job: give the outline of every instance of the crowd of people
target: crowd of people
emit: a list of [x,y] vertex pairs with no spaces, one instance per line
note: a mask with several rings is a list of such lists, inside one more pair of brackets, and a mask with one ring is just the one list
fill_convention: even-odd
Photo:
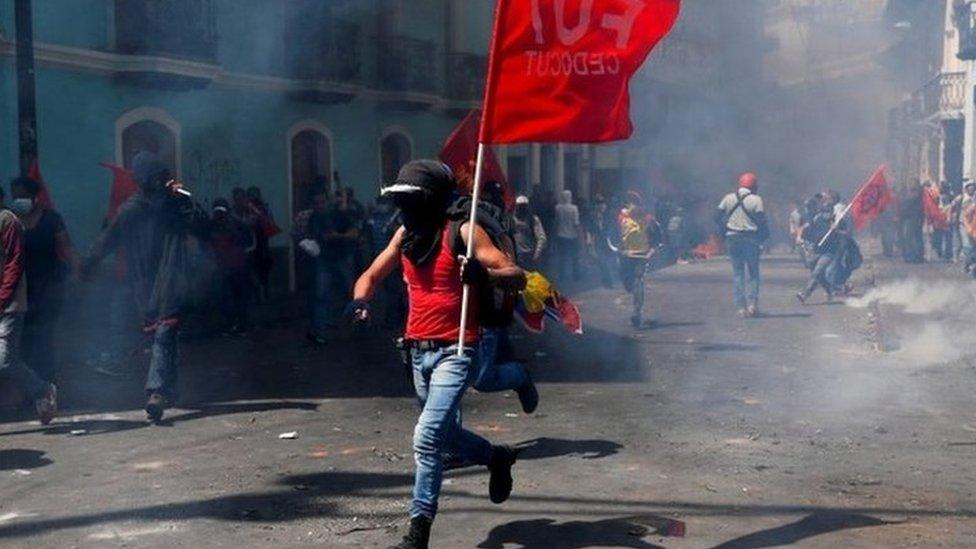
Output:
[[884,257],[894,257],[899,254],[906,263],[922,263],[928,261],[958,262],[964,264],[968,272],[973,272],[974,260],[973,253],[976,240],[976,182],[967,179],[958,187],[944,181],[937,184],[932,182],[915,180],[902,185],[897,190],[895,205],[887,210],[872,224],[872,231],[881,241]]
[[[508,334],[520,292],[537,270],[552,274],[558,285],[574,287],[585,274],[611,288],[617,278],[632,300],[632,326],[646,326],[645,276],[657,266],[671,264],[689,252],[683,210],[630,190],[608,198],[597,194],[592,207],[576,203],[568,190],[553,204],[544,191],[510,197],[504,184],[487,182],[476,212],[477,228],[471,233],[468,226],[472,203],[446,165],[436,161],[411,161],[367,209],[349,188],[332,189],[324,179],[309,189],[308,209],[297,213],[291,231],[299,286],[308,303],[308,340],[315,345],[329,345],[332,330],[347,322],[376,322],[403,334],[401,348],[422,409],[413,441],[417,467],[410,532],[401,547],[425,547],[435,514],[443,469],[463,464],[485,465],[490,471],[489,495],[496,504],[508,499],[517,452],[508,446],[494,445],[461,427],[461,399],[468,386],[482,392],[515,391],[525,413],[535,412],[540,398],[526,363],[518,358]],[[87,281],[104,258],[114,253],[151,346],[145,392],[148,420],[158,423],[176,400],[180,332],[188,316],[200,310],[192,297],[200,284],[221,314],[222,333],[234,337],[250,330],[252,305],[267,299],[273,264],[270,241],[279,230],[258,188],[234,189],[229,198],[215,197],[206,209],[197,204],[157,156],[142,151],[133,158],[131,172],[139,189],[110,217],[86,254],[75,252],[61,216],[51,207],[40,203],[41,185],[30,178],[17,178],[10,186],[11,200],[0,212],[0,371],[25,392],[43,424],[57,413],[57,370],[51,338],[65,299],[65,282],[72,271]],[[755,174],[748,173],[720,204],[715,216],[733,262],[735,300],[743,317],[758,315],[760,249],[769,232]],[[845,283],[834,258],[844,255],[839,244],[807,246],[814,257],[814,279],[833,293]],[[810,244],[837,215],[836,193],[824,193],[816,207],[800,219],[798,234]],[[471,287],[471,308],[462,337],[463,284]],[[208,257],[209,269],[200,270],[200,255]],[[832,227],[839,240],[846,229]],[[469,243],[474,255],[465,258]]]

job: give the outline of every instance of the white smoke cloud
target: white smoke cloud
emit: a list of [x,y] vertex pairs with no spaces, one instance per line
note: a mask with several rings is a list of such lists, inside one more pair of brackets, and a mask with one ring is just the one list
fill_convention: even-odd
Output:
[[[883,308],[881,312],[882,322],[889,338],[897,340],[896,354],[917,364],[938,364],[956,361],[976,354],[976,338],[972,329],[976,324],[976,281],[952,280],[924,281],[915,277],[885,284],[870,290],[863,297],[849,299],[845,304],[857,308],[866,308],[876,303]],[[884,321],[899,313],[909,315],[895,322]],[[898,333],[890,333],[897,328]]]

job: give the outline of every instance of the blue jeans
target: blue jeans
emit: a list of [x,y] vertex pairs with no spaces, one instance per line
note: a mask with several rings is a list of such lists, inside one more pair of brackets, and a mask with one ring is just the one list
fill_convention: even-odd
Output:
[[806,287],[802,293],[805,298],[811,295],[818,285],[822,286],[828,296],[833,293],[834,289],[830,276],[831,270],[831,266],[837,262],[837,257],[835,253],[824,253],[818,256],[811,272],[811,276]]
[[507,337],[506,328],[488,328],[483,330],[479,344],[478,351],[479,368],[477,377],[473,387],[480,392],[498,392],[517,389],[525,384],[529,380],[524,363],[514,361],[498,362],[498,355],[499,345],[503,338]]
[[416,468],[415,481],[410,512],[411,517],[422,515],[432,519],[436,515],[443,474],[443,454],[448,453],[476,464],[487,465],[491,456],[492,446],[487,440],[461,427],[459,416],[462,397],[475,372],[472,363],[474,350],[469,346],[461,357],[457,356],[457,346],[451,346],[429,351],[411,350],[415,391],[422,408],[415,430],[413,443]]
[[39,375],[23,363],[19,355],[20,342],[24,323],[24,315],[20,313],[0,313],[0,379],[8,380],[22,389],[31,400],[37,400],[46,394],[48,386]]
[[330,324],[335,325],[341,320],[341,312],[348,298],[353,284],[354,269],[354,258],[351,256],[338,258],[322,256],[315,258],[310,308],[311,312],[311,332],[315,335],[321,337]]
[[[736,307],[744,308],[748,305],[758,306],[758,302],[760,286],[760,244],[756,238],[744,235],[732,235],[727,238],[728,252],[733,268],[734,296]],[[746,271],[748,271],[748,289],[746,282]]]
[[179,332],[179,325],[160,323],[151,334],[153,338],[151,352],[150,364],[145,388],[148,393],[158,392],[170,400],[176,400],[177,365],[179,358],[178,344]]

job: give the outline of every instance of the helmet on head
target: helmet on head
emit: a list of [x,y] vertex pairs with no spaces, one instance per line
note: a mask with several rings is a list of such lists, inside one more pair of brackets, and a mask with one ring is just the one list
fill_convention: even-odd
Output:
[[753,191],[757,188],[758,184],[758,178],[756,174],[752,172],[745,172],[739,176],[738,181],[738,186]]

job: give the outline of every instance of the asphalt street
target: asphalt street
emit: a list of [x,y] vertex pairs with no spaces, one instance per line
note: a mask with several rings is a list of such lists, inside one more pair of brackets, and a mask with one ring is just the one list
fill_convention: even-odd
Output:
[[[807,273],[791,256],[766,257],[761,319],[739,320],[731,303],[731,272],[725,259],[671,267],[650,277],[647,297],[654,323],[637,331],[629,326],[628,302],[620,289],[584,288],[575,295],[584,316],[585,335],[572,336],[552,327],[543,337],[516,332],[517,350],[529,360],[543,400],[535,415],[523,415],[513,394],[469,394],[465,401],[465,423],[491,440],[522,445],[512,500],[498,507],[487,500],[487,473],[475,467],[448,473],[431,546],[439,548],[558,548],[965,547],[976,547],[976,405],[976,364],[970,360],[973,285],[952,266],[871,262],[854,279],[862,293],[875,285],[886,298],[878,307],[826,302],[820,294],[804,307],[794,297]],[[181,403],[161,426],[147,426],[139,406],[145,357],[136,349],[121,375],[102,375],[83,364],[67,365],[66,415],[47,428],[25,420],[0,422],[0,547],[278,548],[287,547],[384,547],[402,536],[412,479],[410,440],[417,407],[384,331],[338,331],[324,349],[306,345],[300,325],[281,321],[256,330],[247,338],[196,339],[186,342]]]

